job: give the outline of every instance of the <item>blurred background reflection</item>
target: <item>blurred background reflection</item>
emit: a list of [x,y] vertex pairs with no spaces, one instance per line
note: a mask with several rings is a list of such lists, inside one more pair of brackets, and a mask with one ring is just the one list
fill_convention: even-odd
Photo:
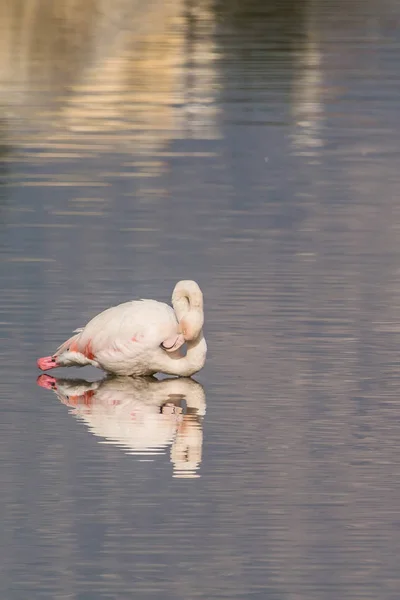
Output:
[[[9,600],[32,598],[95,600],[133,597],[160,600],[194,599],[399,600],[400,413],[398,408],[400,327],[400,108],[400,5],[393,0],[334,1],[294,0],[0,0],[0,251],[1,255],[0,470],[2,527],[0,597]],[[139,296],[168,301],[175,282],[183,278],[197,279],[205,294],[208,359],[196,382],[112,382],[93,369],[56,373],[56,396],[37,384],[36,357],[46,355],[74,330],[104,308]]]

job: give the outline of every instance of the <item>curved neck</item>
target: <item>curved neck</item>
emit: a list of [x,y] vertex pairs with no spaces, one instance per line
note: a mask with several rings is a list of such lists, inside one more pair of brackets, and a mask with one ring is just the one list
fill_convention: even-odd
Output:
[[169,354],[163,350],[160,350],[160,354],[157,363],[158,370],[166,374],[189,377],[199,371],[204,366],[207,352],[207,345],[202,332],[200,334],[194,341],[187,341],[187,351],[186,356],[181,356],[179,350]]
[[192,311],[196,312],[203,313],[203,295],[200,288],[196,282],[191,280],[182,280],[177,283],[172,294],[172,301],[173,307],[179,322],[186,315]]
[[202,327],[204,319],[203,308],[203,295],[200,288],[196,282],[191,280],[182,280],[177,283],[172,294],[172,303],[178,321],[180,325],[184,325],[184,329],[189,335],[185,336],[187,347],[187,351],[186,356],[181,356],[179,351],[168,353],[161,349],[158,355],[157,366],[160,371],[167,374],[182,376],[191,376],[202,368],[205,362],[207,350],[207,345],[203,335]]
[[187,342],[196,340],[201,335],[204,320],[203,305],[203,295],[199,286],[195,281],[188,280],[184,280],[177,283],[172,294],[172,302],[175,313],[183,334]]

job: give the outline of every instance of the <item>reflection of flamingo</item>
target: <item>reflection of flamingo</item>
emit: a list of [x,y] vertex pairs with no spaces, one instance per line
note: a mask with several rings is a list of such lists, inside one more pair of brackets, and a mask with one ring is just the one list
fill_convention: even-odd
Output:
[[[168,304],[151,300],[131,301],[108,309],[93,318],[88,324],[60,346],[53,355],[37,359],[39,369],[46,370],[57,367],[93,365],[116,375],[151,375],[157,372],[161,372],[173,375],[189,376],[200,370],[204,365],[207,349],[202,329],[204,319],[203,312],[203,295],[196,282],[188,280],[177,282],[172,295],[173,310]],[[182,356],[178,350],[186,341],[187,345],[187,356]]]
[[[57,379],[45,374],[38,377],[38,384],[42,387],[55,391],[60,401],[73,409],[73,414],[86,423],[93,434],[105,438],[108,443],[119,445],[131,454],[150,455],[162,453],[167,446],[171,444],[171,460],[174,465],[174,476],[193,477],[201,462],[202,444],[202,418],[205,413],[205,394],[201,385],[190,378],[179,378],[160,380],[151,377],[141,378],[119,377],[91,383],[81,380]],[[183,412],[182,401],[186,401],[186,413]]]

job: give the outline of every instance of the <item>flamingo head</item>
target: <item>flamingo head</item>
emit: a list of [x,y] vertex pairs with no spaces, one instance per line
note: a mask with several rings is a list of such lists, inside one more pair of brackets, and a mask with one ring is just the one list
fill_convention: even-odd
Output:
[[179,330],[182,334],[186,342],[187,341],[194,341],[199,335],[202,329],[204,320],[202,311],[192,310],[184,316],[180,321],[179,326]]
[[168,352],[173,352],[180,348],[185,342],[185,339],[183,335],[179,332],[176,336],[176,334],[163,341],[162,346],[162,348]]

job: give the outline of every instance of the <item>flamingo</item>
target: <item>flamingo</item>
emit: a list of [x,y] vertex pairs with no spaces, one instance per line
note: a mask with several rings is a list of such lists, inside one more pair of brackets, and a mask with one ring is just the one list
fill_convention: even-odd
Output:
[[[53,355],[39,358],[36,365],[43,371],[58,367],[93,365],[109,373],[124,376],[148,376],[159,372],[171,375],[190,376],[197,372],[204,366],[207,348],[202,329],[204,320],[203,305],[203,295],[197,283],[191,280],[182,280],[177,283],[172,294],[172,307],[165,303],[147,299],[127,302],[107,309],[96,316],[83,328],[75,330],[75,334],[61,345]],[[187,347],[186,355],[182,355],[179,349],[186,341]]]

